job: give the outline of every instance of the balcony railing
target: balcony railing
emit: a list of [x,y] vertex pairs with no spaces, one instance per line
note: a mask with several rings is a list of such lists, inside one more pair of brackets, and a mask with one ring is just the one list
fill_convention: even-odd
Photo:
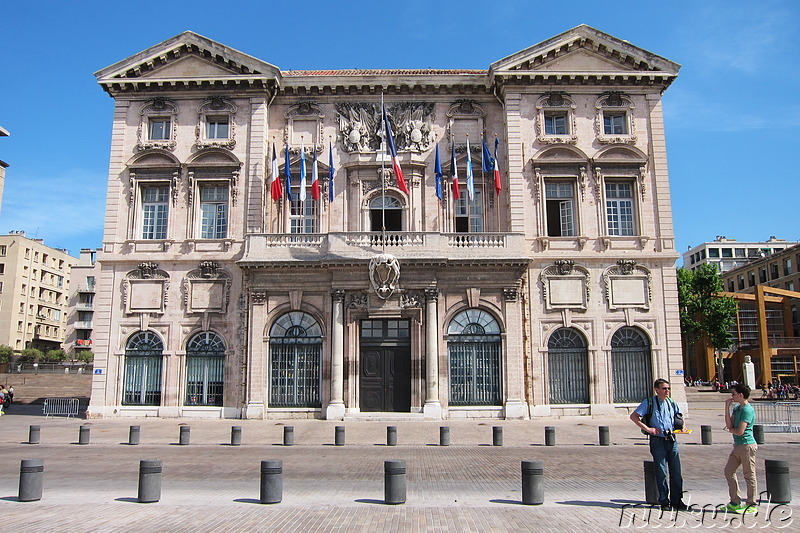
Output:
[[77,329],[93,329],[93,325],[92,321],[76,321],[74,324],[74,328]]
[[401,260],[495,260],[528,261],[528,254],[523,233],[454,233],[420,232],[337,232],[325,234],[253,234],[247,236],[244,256],[240,263],[263,264],[273,262],[359,260],[367,260],[384,250],[396,256]]
[[83,311],[93,311],[93,303],[91,302],[77,302],[75,306],[76,310]]

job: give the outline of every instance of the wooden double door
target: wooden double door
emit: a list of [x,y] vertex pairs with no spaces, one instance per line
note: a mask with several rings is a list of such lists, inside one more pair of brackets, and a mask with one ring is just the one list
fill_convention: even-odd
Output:
[[[411,346],[408,337],[392,337],[385,334],[380,336],[376,333],[380,331],[381,322],[394,323],[399,321],[380,321],[370,320],[371,336],[366,337],[362,334],[360,364],[360,410],[367,412],[410,412],[411,404]],[[383,330],[390,335],[397,332],[397,328],[391,327],[391,323]]]

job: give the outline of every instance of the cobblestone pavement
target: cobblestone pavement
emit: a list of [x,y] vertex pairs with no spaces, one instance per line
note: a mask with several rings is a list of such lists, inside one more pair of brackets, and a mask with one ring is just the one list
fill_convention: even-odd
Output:
[[[680,437],[687,503],[693,504],[692,512],[664,513],[644,506],[642,461],[650,459],[646,441],[626,417],[552,419],[525,421],[495,421],[487,420],[428,422],[391,421],[289,421],[153,419],[80,420],[37,416],[34,406],[14,406],[0,420],[0,521],[7,531],[166,531],[611,531],[642,528],[702,529],[763,528],[797,530],[798,506],[762,503],[757,514],[743,517],[714,511],[714,507],[728,502],[722,471],[732,440],[722,429],[722,394],[692,393],[687,421],[694,433]],[[789,461],[794,495],[800,490],[800,435],[769,433],[758,454],[759,490],[765,490],[764,458]],[[141,459],[160,459],[163,463],[161,499],[156,504],[137,503],[138,467]],[[35,503],[17,501],[20,460],[44,459],[43,498]],[[522,506],[520,463],[523,459],[544,461],[544,505]],[[407,461],[407,503],[400,505],[384,504],[383,461],[399,459]],[[259,504],[260,460],[283,460],[283,501],[277,505]],[[141,426],[141,445],[127,445],[129,425]],[[701,445],[700,424],[713,426],[713,445]],[[452,446],[439,447],[439,426],[450,426]],[[29,425],[41,426],[40,445],[27,445]],[[612,446],[598,446],[598,427],[609,426]],[[544,446],[544,426],[556,427],[557,446]],[[180,424],[191,426],[191,444],[178,446]],[[346,446],[334,446],[334,426],[346,426]],[[398,446],[385,446],[387,425],[397,426]],[[293,425],[295,446],[282,446],[284,425]],[[242,446],[230,446],[231,426],[242,426]],[[90,426],[90,445],[78,445],[80,425]],[[503,427],[503,446],[492,446],[493,426]]]

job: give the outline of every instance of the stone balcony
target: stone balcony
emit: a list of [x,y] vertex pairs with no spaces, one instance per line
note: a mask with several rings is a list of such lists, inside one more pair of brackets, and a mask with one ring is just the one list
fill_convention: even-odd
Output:
[[402,262],[447,264],[445,263],[527,264],[530,256],[523,233],[449,233],[427,232],[335,232],[324,234],[251,234],[246,237],[244,256],[239,263],[243,268],[302,262],[317,262],[321,264],[344,264],[367,261],[375,255],[384,251],[397,257]]

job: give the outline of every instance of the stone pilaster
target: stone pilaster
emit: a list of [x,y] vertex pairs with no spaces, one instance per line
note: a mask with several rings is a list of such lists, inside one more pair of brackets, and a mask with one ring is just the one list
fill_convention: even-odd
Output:
[[332,292],[333,301],[332,314],[331,355],[331,369],[330,392],[331,398],[326,410],[325,419],[343,419],[345,413],[344,396],[344,307],[345,291],[340,289]]
[[243,417],[250,419],[264,418],[266,412],[265,383],[267,383],[267,356],[268,352],[267,345],[263,337],[263,333],[266,321],[267,297],[267,292],[263,290],[251,289],[248,294],[249,298],[248,304],[250,309],[248,329],[249,335],[248,343],[249,347],[247,374],[247,381],[246,400]]
[[423,408],[423,412],[426,419],[442,419],[442,410],[439,395],[438,377],[439,379],[438,348],[439,342],[438,313],[437,307],[439,294],[437,289],[430,289],[425,291],[426,308],[425,312],[426,358],[426,400]]
[[506,419],[520,419],[528,417],[528,408],[524,398],[524,357],[522,329],[523,325],[521,304],[517,287],[504,289],[506,325],[506,351],[504,359],[505,383],[504,392],[505,390],[504,410]]

